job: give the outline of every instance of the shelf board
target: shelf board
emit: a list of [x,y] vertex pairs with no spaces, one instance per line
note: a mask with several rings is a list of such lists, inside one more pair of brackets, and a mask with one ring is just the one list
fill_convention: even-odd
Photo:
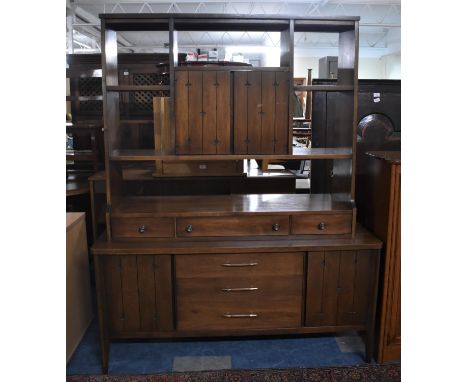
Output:
[[278,215],[285,214],[301,214],[310,212],[333,213],[339,212],[352,214],[353,203],[344,201],[339,202],[332,200],[331,194],[250,194],[246,195],[215,195],[193,196],[169,196],[133,197],[125,198],[112,206],[112,212],[114,216],[121,214],[128,216],[132,214],[139,216],[143,215],[163,217],[220,216],[238,215],[242,214],[259,215],[274,214]]
[[272,160],[295,160],[318,159],[348,159],[352,158],[352,152],[351,148],[293,148],[293,154],[217,154],[209,155],[205,154],[191,155],[179,155],[159,152],[155,150],[114,150],[109,158],[114,161],[146,161],[159,160],[182,161],[233,160],[253,159]]
[[295,86],[294,87],[294,91],[353,91],[355,86],[351,85],[297,85]]
[[86,101],[102,101],[102,95],[99,95],[95,96],[66,96],[66,101],[79,101],[81,102]]
[[117,86],[107,86],[107,88],[106,88],[108,92],[124,92],[145,91],[169,91],[170,89],[169,85],[121,85]]

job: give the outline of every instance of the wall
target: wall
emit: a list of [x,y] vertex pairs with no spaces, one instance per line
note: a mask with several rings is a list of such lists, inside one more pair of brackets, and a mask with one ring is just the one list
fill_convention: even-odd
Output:
[[[361,57],[359,61],[359,71],[358,75],[360,79],[401,79],[401,55],[399,51],[398,53],[383,56],[380,58],[375,58]],[[312,78],[318,78],[318,67],[319,57],[295,57],[294,64],[294,77],[307,77],[307,69],[312,68]]]

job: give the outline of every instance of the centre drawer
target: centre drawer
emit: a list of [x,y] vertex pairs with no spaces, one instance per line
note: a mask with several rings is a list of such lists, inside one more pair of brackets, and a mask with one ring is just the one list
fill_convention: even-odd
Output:
[[174,219],[172,218],[133,217],[119,217],[112,217],[112,235],[117,238],[155,238],[174,237]]
[[178,330],[205,330],[212,329],[221,330],[225,329],[297,327],[301,325],[303,282],[303,253],[275,253],[269,254],[176,255],[177,324]]
[[178,218],[176,225],[177,236],[182,237],[236,236],[289,235],[289,216],[285,215],[269,216],[238,216],[216,217],[206,217]]

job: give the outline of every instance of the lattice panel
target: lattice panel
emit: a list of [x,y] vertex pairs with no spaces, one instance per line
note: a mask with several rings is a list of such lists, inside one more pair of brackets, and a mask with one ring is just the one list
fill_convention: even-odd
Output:
[[[153,109],[153,97],[160,96],[169,96],[169,91],[161,91],[157,92],[137,92],[133,93],[132,98],[132,112],[147,113],[152,113]],[[169,85],[169,78],[168,74],[156,73],[138,73],[133,75],[133,84],[138,86],[147,85]]]
[[101,77],[87,77],[85,78],[79,78],[78,88],[79,92],[79,95],[84,97],[93,96],[97,96],[102,95],[102,81]]
[[102,113],[103,106],[102,101],[89,100],[87,101],[80,101],[80,111],[83,113]]

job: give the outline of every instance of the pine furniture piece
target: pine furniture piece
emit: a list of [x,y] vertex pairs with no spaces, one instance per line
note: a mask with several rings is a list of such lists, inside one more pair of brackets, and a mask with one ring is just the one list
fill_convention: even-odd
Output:
[[90,276],[89,268],[88,251],[86,236],[86,229],[85,214],[81,212],[66,213],[66,278],[67,282],[66,289],[66,358],[68,362],[85,333],[93,318],[94,314],[92,306]]
[[[177,14],[102,14],[101,18],[102,42],[104,121],[106,148],[106,235],[98,240],[92,248],[95,265],[103,370],[108,371],[110,340],[130,338],[157,338],[324,333],[352,330],[364,331],[367,336],[366,359],[371,361],[379,262],[381,242],[357,224],[354,200],[357,94],[358,18],[291,18],[279,16],[260,16]],[[195,195],[145,195],[140,187],[130,187],[125,175],[130,164],[134,170],[158,162],[238,161],[246,159],[264,160],[327,160],[333,164],[333,179],[330,192],[325,194],[265,193],[222,193]],[[271,31],[280,32],[281,52],[280,67],[268,68],[229,66],[183,66],[178,61],[178,33],[185,31]],[[128,30],[165,32],[169,42],[169,84],[146,87],[121,85],[118,74],[117,34]],[[170,143],[163,151],[159,142],[151,142],[155,146],[126,147],[119,110],[119,95],[137,91],[168,91],[170,112]],[[338,82],[332,86],[293,86],[294,31],[339,32]],[[292,148],[292,92],[322,90],[335,94],[339,107],[330,123],[330,134],[334,135],[334,146],[313,148]],[[161,178],[155,177],[152,182],[157,185]]]
[[381,269],[381,283],[379,296],[378,325],[377,338],[376,359],[379,363],[399,360],[401,355],[401,204],[401,158],[400,151],[373,151],[367,153],[357,182],[358,194],[357,202],[359,209],[358,217],[359,221],[384,242],[385,248]]

